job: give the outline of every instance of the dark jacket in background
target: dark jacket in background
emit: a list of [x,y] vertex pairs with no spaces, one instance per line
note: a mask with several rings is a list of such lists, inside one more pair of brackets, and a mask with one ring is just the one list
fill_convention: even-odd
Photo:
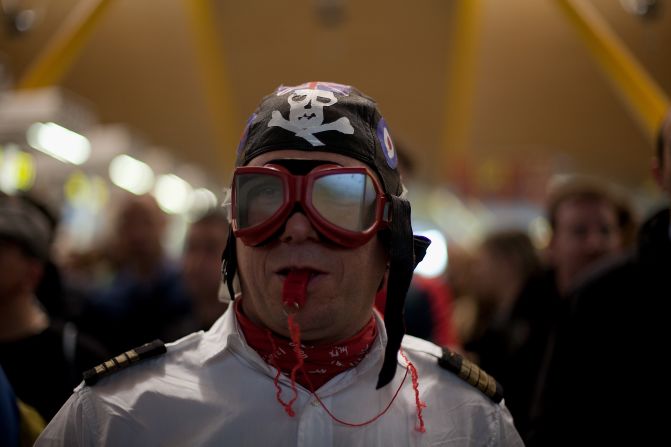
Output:
[[551,335],[556,329],[562,303],[555,280],[555,270],[547,269],[531,277],[527,282],[515,303],[509,316],[502,321],[494,322],[478,337],[467,344],[466,349],[477,354],[479,365],[496,379],[503,386],[506,405],[513,416],[516,428],[522,436],[528,431],[531,406],[535,396],[537,378],[546,356],[546,351]]
[[78,332],[73,324],[51,323],[48,328],[40,333],[9,342],[0,342],[0,363],[17,397],[37,410],[47,422],[52,418],[69,397],[74,389],[82,380],[82,372],[108,359],[110,355],[97,342]]
[[668,365],[671,291],[671,250],[669,209],[653,215],[641,228],[636,252],[590,278],[573,296],[571,315],[562,323],[540,402],[535,435],[526,440],[529,446],[576,445],[651,445],[668,442],[669,406],[671,390],[667,381],[671,376]]

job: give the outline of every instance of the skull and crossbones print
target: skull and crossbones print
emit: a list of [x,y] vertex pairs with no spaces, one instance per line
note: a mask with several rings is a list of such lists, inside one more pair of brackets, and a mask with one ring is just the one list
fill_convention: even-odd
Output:
[[276,126],[294,132],[296,136],[302,137],[314,146],[321,146],[325,145],[314,134],[330,130],[335,130],[345,134],[353,134],[354,130],[348,118],[343,117],[328,123],[324,123],[324,117],[323,108],[334,104],[338,101],[333,92],[319,89],[297,89],[290,94],[287,100],[290,105],[289,120],[286,120],[278,110],[273,111],[268,127]]

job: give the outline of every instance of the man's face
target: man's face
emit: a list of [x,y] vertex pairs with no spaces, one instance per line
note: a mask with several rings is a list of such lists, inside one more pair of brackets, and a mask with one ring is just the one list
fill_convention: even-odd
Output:
[[558,206],[556,217],[556,225],[550,246],[552,262],[559,273],[572,281],[577,276],[596,261],[609,255],[616,254],[622,247],[622,236],[617,224],[616,209],[605,200],[576,198],[566,200]]
[[119,246],[128,257],[145,260],[154,258],[162,253],[161,242],[164,232],[165,218],[155,202],[145,197],[131,198],[128,203],[124,204],[117,221],[116,231]]
[[501,295],[502,289],[502,285],[511,282],[511,275],[517,274],[509,258],[498,256],[490,251],[483,247],[478,251],[473,262],[473,267],[474,279],[472,287],[478,298],[486,301],[490,301],[494,304],[498,304],[497,301]]
[[220,219],[210,219],[192,224],[186,238],[182,260],[185,281],[189,290],[194,297],[209,296],[215,301],[218,290],[222,280],[221,273],[221,255],[226,245],[228,234],[228,224]]
[[[346,339],[360,330],[370,320],[375,294],[385,274],[387,258],[386,251],[376,236],[364,245],[354,249],[346,249],[321,238],[306,216],[299,209],[289,217],[278,238],[257,247],[246,246],[240,240],[236,240],[237,256],[242,292],[242,308],[249,318],[282,335],[288,336],[287,323],[287,310],[282,304],[282,291],[287,270],[305,268],[318,273],[310,277],[307,287],[305,304],[295,317],[300,326],[303,339],[315,342],[332,342]],[[328,161],[345,167],[365,166],[361,162],[345,156],[324,152],[310,152],[291,150],[280,150],[261,155],[251,160],[248,166],[263,166],[272,160],[285,159],[312,159]]]
[[3,301],[33,292],[41,275],[42,269],[42,264],[36,259],[25,254],[18,244],[11,241],[0,239],[0,300]]

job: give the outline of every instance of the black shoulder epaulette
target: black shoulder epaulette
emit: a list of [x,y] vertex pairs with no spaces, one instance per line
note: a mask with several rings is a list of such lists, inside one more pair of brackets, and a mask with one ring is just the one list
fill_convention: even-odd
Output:
[[503,388],[494,378],[482,370],[475,364],[459,355],[443,347],[443,353],[442,357],[438,359],[439,366],[456,374],[462,379],[478,389],[495,402],[500,403],[503,398]]
[[166,346],[161,340],[157,339],[139,347],[132,349],[109,360],[93,368],[88,370],[83,373],[83,379],[87,385],[94,385],[100,379],[118,370],[123,369],[143,359],[160,355],[166,353]]

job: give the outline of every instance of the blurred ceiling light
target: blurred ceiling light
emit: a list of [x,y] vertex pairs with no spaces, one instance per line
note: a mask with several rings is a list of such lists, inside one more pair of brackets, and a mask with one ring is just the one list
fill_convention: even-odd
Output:
[[169,174],[158,176],[154,190],[154,194],[161,209],[167,213],[172,214],[179,214],[184,213],[190,208],[191,204],[193,190],[190,184],[181,178],[173,174]]
[[147,164],[125,154],[121,154],[116,157],[110,162],[109,169],[109,175],[111,180],[115,185],[128,191],[134,194],[139,195],[149,192],[154,184],[154,172]]
[[440,230],[430,229],[431,230],[421,231],[417,233],[430,239],[431,243],[424,258],[418,265],[414,271],[418,274],[427,277],[438,277],[446,270],[448,262],[447,241]]
[[85,162],[90,157],[91,147],[89,140],[85,137],[79,134],[50,121],[49,123],[35,123],[31,125],[27,132],[27,140],[30,146],[61,161],[79,165]]
[[0,145],[0,190],[8,194],[12,194],[18,190],[28,190],[33,186],[35,178],[35,164],[32,155],[26,152],[19,150],[18,146],[13,144],[7,144],[4,151]]
[[216,207],[218,200],[216,195],[208,189],[204,188],[198,188],[193,191],[191,198],[191,204],[189,210],[189,217],[191,220],[195,220]]
[[19,12],[15,16],[13,22],[15,29],[18,33],[23,33],[28,31],[32,28],[36,21],[37,16],[34,10],[27,9]]
[[4,22],[12,36],[19,36],[33,29],[41,20],[45,15],[49,2],[33,0],[0,0],[0,16],[4,16]]

